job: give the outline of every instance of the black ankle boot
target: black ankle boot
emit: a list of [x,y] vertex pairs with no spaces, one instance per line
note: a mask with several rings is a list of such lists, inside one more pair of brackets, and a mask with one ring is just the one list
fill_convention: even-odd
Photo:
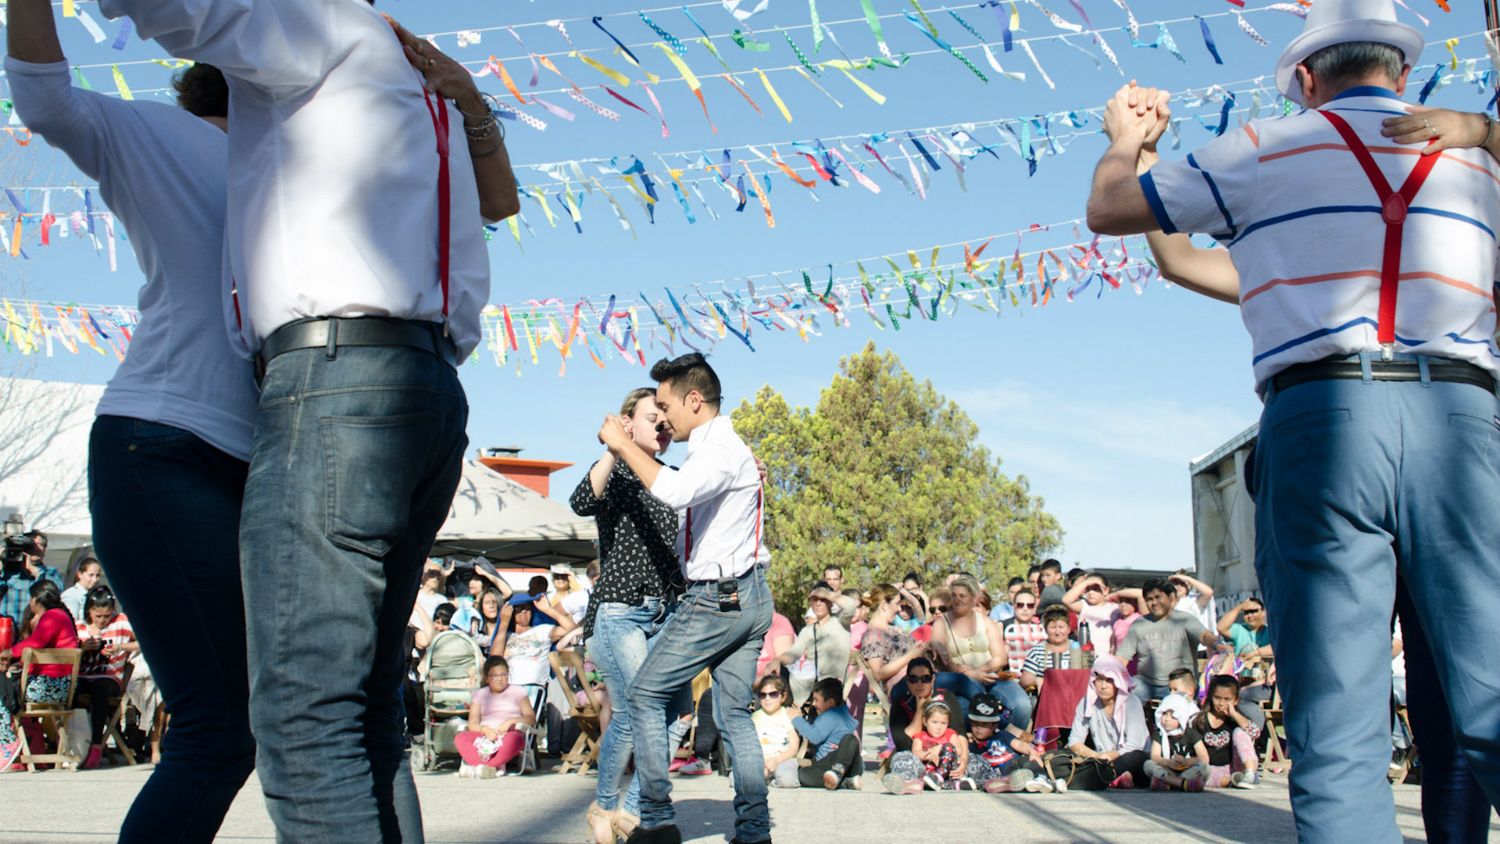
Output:
[[649,829],[638,826],[626,840],[626,844],[682,844],[682,836],[679,828],[673,825]]

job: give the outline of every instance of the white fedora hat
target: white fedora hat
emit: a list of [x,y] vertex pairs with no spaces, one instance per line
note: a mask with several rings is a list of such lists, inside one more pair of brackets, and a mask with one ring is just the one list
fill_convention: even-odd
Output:
[[1415,27],[1396,21],[1394,0],[1316,0],[1308,11],[1304,31],[1291,42],[1279,58],[1276,69],[1277,88],[1291,100],[1301,103],[1302,97],[1295,71],[1297,65],[1322,49],[1343,43],[1372,42],[1390,45],[1402,51],[1406,65],[1415,65],[1424,45],[1423,34]]

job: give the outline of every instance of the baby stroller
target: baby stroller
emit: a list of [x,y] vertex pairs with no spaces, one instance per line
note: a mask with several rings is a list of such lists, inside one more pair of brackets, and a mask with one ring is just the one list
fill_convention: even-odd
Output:
[[412,766],[418,770],[426,772],[435,768],[443,757],[457,758],[458,754],[454,741],[456,734],[467,728],[469,709],[473,693],[482,683],[484,657],[477,643],[463,632],[448,630],[435,636],[420,663],[419,675],[425,679],[423,687],[423,738],[421,744],[412,746]]

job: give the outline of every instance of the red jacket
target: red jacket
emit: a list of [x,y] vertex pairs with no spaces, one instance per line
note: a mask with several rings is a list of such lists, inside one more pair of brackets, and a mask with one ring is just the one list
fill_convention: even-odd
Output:
[[[11,649],[13,658],[20,659],[25,649],[79,649],[79,642],[74,621],[65,609],[49,609],[41,615],[31,636],[15,644]],[[66,679],[71,674],[71,667],[64,665],[46,665],[32,667],[32,674]]]

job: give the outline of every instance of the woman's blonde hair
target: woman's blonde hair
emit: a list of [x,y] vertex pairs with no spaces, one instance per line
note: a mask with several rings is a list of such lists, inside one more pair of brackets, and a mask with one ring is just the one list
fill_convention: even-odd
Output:
[[643,387],[632,390],[625,398],[621,407],[621,415],[625,417],[632,417],[640,401],[648,398],[654,402],[656,394],[655,388]]
[[874,586],[864,596],[862,600],[863,605],[872,613],[876,612],[883,604],[899,595],[898,591],[894,585],[881,583]]
[[974,576],[967,574],[957,574],[949,585],[950,591],[954,588],[962,588],[968,590],[977,600],[983,591],[978,581]]

